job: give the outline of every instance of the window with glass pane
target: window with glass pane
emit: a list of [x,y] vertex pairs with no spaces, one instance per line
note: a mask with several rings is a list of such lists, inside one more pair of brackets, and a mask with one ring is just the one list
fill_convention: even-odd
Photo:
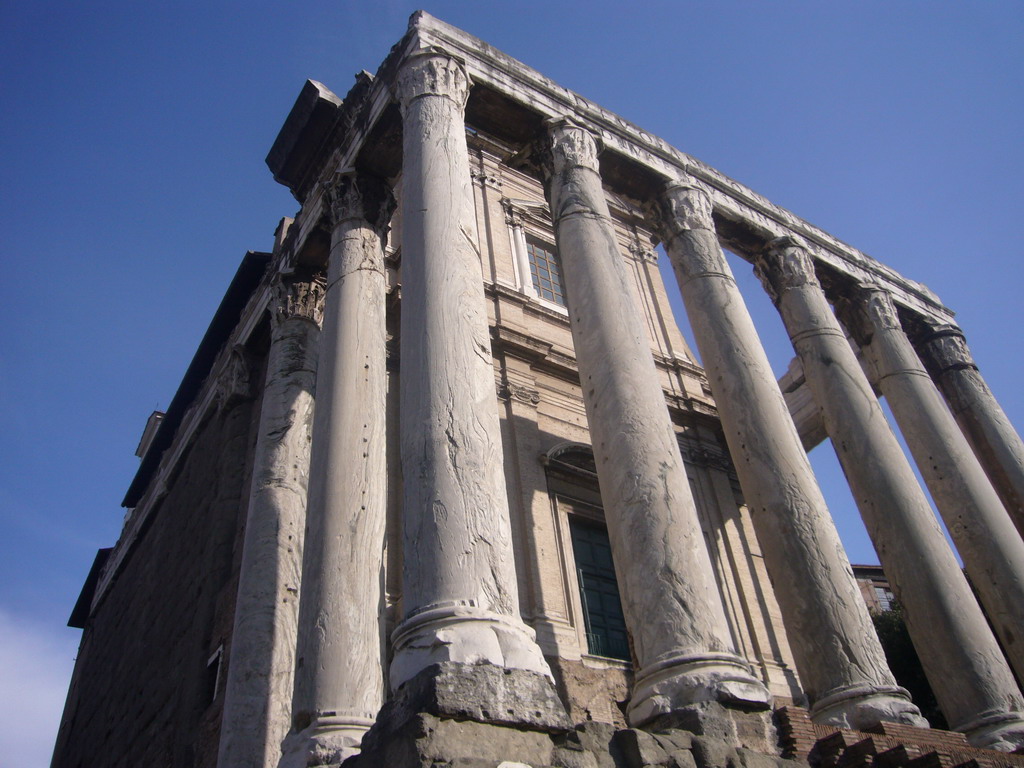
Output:
[[574,555],[578,574],[589,653],[629,661],[630,657],[625,623],[612,560],[610,544],[607,532],[603,526],[575,518],[570,518],[570,526]]
[[879,604],[880,609],[882,612],[893,610],[893,605],[895,601],[895,597],[891,590],[886,587],[875,586],[874,591]]
[[565,306],[560,269],[556,255],[551,247],[529,239],[527,239],[527,249],[532,281],[538,295],[547,300]]

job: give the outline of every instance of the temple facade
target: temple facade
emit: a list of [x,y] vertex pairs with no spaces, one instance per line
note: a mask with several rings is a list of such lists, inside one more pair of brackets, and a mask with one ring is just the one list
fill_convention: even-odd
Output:
[[[1024,446],[984,382],[949,309],[926,289],[698,161],[456,28],[420,12],[373,76],[363,71],[344,98],[308,80],[266,160],[276,181],[289,187],[301,209],[278,225],[272,252],[246,254],[168,410],[147,425],[121,538],[98,556],[70,622],[84,632],[52,765],[292,766],[479,766],[744,765],[809,755],[784,748],[781,728],[818,732],[934,733],[889,668],[805,451],[830,437],[881,561],[886,601],[897,599],[954,742],[992,756],[1024,747]],[[796,356],[786,376],[776,381],[722,249],[752,263],[792,339]],[[702,364],[675,326],[658,258],[672,264]],[[963,561],[962,570],[879,403],[883,394]]]

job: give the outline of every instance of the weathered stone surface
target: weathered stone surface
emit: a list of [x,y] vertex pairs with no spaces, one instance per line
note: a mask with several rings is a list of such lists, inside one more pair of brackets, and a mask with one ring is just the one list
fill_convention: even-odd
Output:
[[645,731],[630,728],[618,731],[614,736],[614,740],[626,762],[627,768],[643,768],[643,766],[661,764],[668,760],[668,754],[653,735]]
[[596,143],[589,131],[563,120],[550,124],[547,165],[548,193],[565,282],[570,323],[623,607],[640,668],[627,714],[635,726],[690,702],[721,698],[765,707],[770,697],[763,685],[752,676],[748,665],[735,654],[719,596],[714,587],[712,569],[674,431],[616,240],[598,171]]
[[395,697],[403,709],[426,712],[443,718],[470,719],[486,723],[515,725],[526,728],[555,732],[565,732],[571,725],[549,679],[545,675],[524,670],[497,667],[489,664],[470,665],[445,663],[427,668],[403,686]]
[[842,316],[867,358],[877,384],[890,407],[921,474],[955,544],[966,571],[1006,655],[1019,679],[1024,679],[1024,542],[968,443],[905,334],[890,296],[875,286],[865,286],[851,292],[837,306],[848,309]]
[[394,690],[428,666],[439,662],[484,663],[551,674],[531,631],[521,621],[502,458],[487,321],[473,213],[471,181],[463,115],[469,84],[463,65],[440,51],[424,50],[409,57],[399,72],[397,91],[403,114],[401,381],[401,450],[403,474],[403,624],[395,631],[390,683]]
[[251,401],[237,400],[209,418],[194,434],[188,456],[181,464],[175,484],[152,513],[146,535],[138,540],[105,596],[101,611],[87,624],[78,653],[79,666],[71,687],[53,762],[55,768],[125,765],[215,765],[223,696],[212,699],[213,690],[206,685],[207,660],[232,630],[236,586],[233,576],[232,548],[242,529],[250,481],[247,457],[255,442],[258,414]]
[[314,394],[316,386],[320,313],[323,294],[323,280],[297,277],[277,283],[267,367],[253,468],[225,692],[218,765],[278,766],[280,743],[289,730],[298,618],[298,597],[301,571]]
[[[803,363],[806,380],[822,408],[826,426],[879,558],[903,607],[907,625],[945,716],[977,745],[996,742],[994,725],[980,729],[975,720],[999,713],[1007,739],[1024,740],[1020,711],[1021,699],[1011,673],[932,512],[930,506],[818,282],[812,262],[802,241],[787,236],[770,242],[758,263],[758,270],[780,312],[794,346]],[[860,728],[871,723],[851,711],[849,725]],[[899,324],[892,306],[887,324]],[[900,719],[883,710],[881,719]],[[911,722],[909,712],[903,712],[904,722]]]
[[1014,521],[1020,535],[1024,537],[1024,443],[987,385],[969,351],[962,331],[954,325],[940,324],[920,336],[916,342],[917,350],[949,405],[955,418],[1000,496],[1006,509]]
[[319,367],[307,515],[307,546],[303,566],[303,583],[291,729],[282,766],[305,768],[307,762],[336,763],[353,752],[384,701],[384,682],[380,614],[387,485],[386,444],[386,354],[384,238],[394,204],[389,190],[377,180],[353,173],[337,175],[324,193],[331,203],[332,230]]
[[428,714],[416,714],[408,717],[398,709],[386,709],[364,739],[361,753],[345,762],[346,768],[431,768],[437,764],[452,765],[459,760],[476,761],[491,768],[505,762],[526,764],[537,767],[551,766],[554,746],[548,733],[469,721],[460,721],[436,717]]
[[[891,698],[896,690],[837,533],[751,319],[716,236],[707,191],[688,180],[670,185],[650,209],[676,272],[686,309],[719,411],[726,436],[786,624],[803,688],[812,702],[845,693],[850,713],[873,697],[891,708],[893,718],[902,710],[917,712],[908,701]],[[846,712],[825,716],[847,717]]]

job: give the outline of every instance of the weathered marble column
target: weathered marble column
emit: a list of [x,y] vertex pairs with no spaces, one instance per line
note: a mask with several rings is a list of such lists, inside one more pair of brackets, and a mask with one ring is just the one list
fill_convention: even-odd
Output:
[[758,258],[756,271],[779,310],[803,367],[807,384],[820,405],[827,430],[883,568],[902,607],[907,626],[930,683],[951,726],[965,733],[973,745],[1011,750],[1024,743],[1024,724],[1019,711],[1023,702],[1010,671],[922,490],[816,277],[813,262],[802,241],[790,236],[771,241]]
[[811,713],[815,721],[857,728],[882,719],[924,724],[906,691],[897,687],[888,667],[835,528],[752,321],[716,237],[709,194],[694,182],[670,184],[651,212],[674,267],[697,344],[782,613],[802,684],[811,702]]
[[1020,534],[1024,537],[1024,443],[989,388],[973,360],[962,332],[957,326],[938,326],[919,337],[915,345],[924,363],[949,405],[955,418],[989,477]]
[[489,665],[551,675],[532,632],[520,619],[489,333],[475,230],[464,116],[469,81],[462,64],[441,51],[429,48],[409,56],[398,75],[397,92],[403,114],[401,372],[401,451],[404,491],[403,516],[403,621],[395,631],[390,683],[393,690],[432,664]]
[[282,767],[335,764],[355,752],[384,701],[381,613],[383,609],[382,578],[387,478],[385,453],[386,347],[385,308],[386,288],[383,243],[394,206],[390,191],[382,182],[354,172],[339,173],[325,191],[332,227],[313,437],[298,643],[291,730]]
[[889,294],[878,286],[867,286],[856,289],[836,304],[843,322],[866,356],[873,378],[887,401],[961,557],[966,570],[1006,654],[1019,679],[1024,679],[1024,544],[983,469],[905,334]]
[[646,333],[618,244],[599,175],[596,142],[588,131],[566,120],[551,123],[548,165],[548,193],[566,292],[571,329],[621,598],[639,667],[628,715],[633,726],[698,702],[713,701],[755,708],[767,707],[770,695],[734,650],[675,434]]
[[271,338],[253,467],[227,673],[218,760],[222,767],[242,765],[266,768],[278,765],[281,741],[288,732],[296,634],[312,418],[318,354],[319,324],[324,286],[322,280],[292,275],[277,279],[270,308]]

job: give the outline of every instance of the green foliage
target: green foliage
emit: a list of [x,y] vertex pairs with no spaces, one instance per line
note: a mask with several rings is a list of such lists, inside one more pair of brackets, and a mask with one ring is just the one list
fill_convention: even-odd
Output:
[[948,730],[947,721],[939,709],[936,699],[926,678],[919,658],[910,638],[900,606],[895,604],[894,609],[872,615],[873,622],[890,668],[898,684],[909,691],[914,701],[933,728]]

